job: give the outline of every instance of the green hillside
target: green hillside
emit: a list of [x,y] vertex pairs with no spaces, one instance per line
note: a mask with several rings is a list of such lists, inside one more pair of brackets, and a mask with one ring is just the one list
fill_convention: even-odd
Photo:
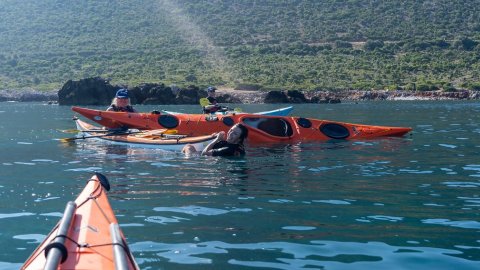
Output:
[[413,83],[421,90],[441,88],[447,90],[460,87],[480,89],[480,0],[453,1],[441,0],[432,1],[360,0],[94,0],[1,0],[0,8],[0,89],[57,89],[67,80],[98,76],[109,78],[116,84],[136,85],[142,82],[160,82],[181,85],[193,84],[201,85],[251,86],[264,89],[379,89],[412,88]]

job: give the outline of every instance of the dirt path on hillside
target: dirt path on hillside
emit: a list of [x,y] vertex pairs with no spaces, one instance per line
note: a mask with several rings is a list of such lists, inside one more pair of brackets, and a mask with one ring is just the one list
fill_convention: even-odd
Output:
[[251,94],[262,93],[261,91],[251,90],[240,90],[229,87],[217,87],[217,92],[228,94],[233,94],[231,93],[238,94]]

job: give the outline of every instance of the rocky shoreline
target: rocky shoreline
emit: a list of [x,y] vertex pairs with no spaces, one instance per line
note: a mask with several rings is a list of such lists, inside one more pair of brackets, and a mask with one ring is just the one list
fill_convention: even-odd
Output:
[[[390,100],[468,100],[476,100],[480,99],[480,91],[475,91],[465,90],[453,92],[433,91],[427,91],[423,92],[419,91],[394,91],[378,90],[372,91],[355,90],[333,91],[316,91],[300,92],[300,95],[305,95],[305,101],[302,102],[302,98],[291,98],[289,94],[290,91],[275,93],[278,102],[270,102],[267,97],[273,93],[269,92],[257,92],[249,93],[241,92],[237,93],[228,91],[228,94],[242,101],[242,103],[340,103],[345,101]],[[286,99],[281,97],[286,95]]]
[[58,102],[58,94],[56,91],[52,91],[44,92],[46,91],[28,90],[0,90],[0,102],[10,101],[23,102]]
[[[338,91],[300,91],[296,90],[282,91],[271,91],[267,92],[227,89],[220,88],[217,92],[217,100],[221,103],[242,103],[246,104],[265,103],[340,103],[344,101],[384,100],[480,100],[480,91],[458,90],[453,92],[437,91],[387,91],[383,90],[371,91],[352,90]],[[108,105],[117,90],[122,87],[111,85],[107,80],[97,77],[74,81],[69,81],[58,91],[51,91],[47,92],[31,90],[16,91],[12,90],[0,90],[0,101],[39,102],[57,103],[61,105]],[[150,83],[128,88],[131,94],[132,104],[198,104],[199,99],[206,96],[206,91],[192,85],[185,89]]]

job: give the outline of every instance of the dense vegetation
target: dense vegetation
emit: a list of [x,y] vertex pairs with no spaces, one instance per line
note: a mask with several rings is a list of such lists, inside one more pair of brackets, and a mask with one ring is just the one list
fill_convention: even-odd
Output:
[[0,89],[57,89],[67,80],[98,76],[110,78],[113,83],[134,85],[144,82],[163,82],[169,84],[225,85],[267,89],[412,89],[427,90],[434,89],[453,90],[458,87],[480,90],[480,0],[453,1],[445,0],[415,0],[409,1],[381,0],[76,0],[1,0],[0,8]]

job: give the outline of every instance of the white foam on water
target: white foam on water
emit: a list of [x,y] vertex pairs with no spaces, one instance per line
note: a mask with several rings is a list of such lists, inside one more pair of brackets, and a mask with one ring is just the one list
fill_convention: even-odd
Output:
[[443,147],[452,149],[457,148],[457,146],[449,144],[440,144],[438,145]]
[[315,230],[316,228],[317,227],[309,226],[286,226],[282,227],[282,229],[287,230],[300,231],[304,231]]
[[312,202],[324,203],[328,204],[341,205],[349,205],[352,203],[342,200],[312,200]]
[[0,219],[16,218],[19,217],[30,216],[35,215],[34,213],[26,212],[22,212],[20,213],[15,213],[1,214],[0,212]]

